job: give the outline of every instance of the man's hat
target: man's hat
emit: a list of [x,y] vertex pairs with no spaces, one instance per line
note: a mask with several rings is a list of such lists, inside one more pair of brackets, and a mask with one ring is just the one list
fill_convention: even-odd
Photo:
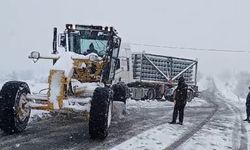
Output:
[[185,80],[186,79],[182,76],[179,78],[179,82],[184,82]]

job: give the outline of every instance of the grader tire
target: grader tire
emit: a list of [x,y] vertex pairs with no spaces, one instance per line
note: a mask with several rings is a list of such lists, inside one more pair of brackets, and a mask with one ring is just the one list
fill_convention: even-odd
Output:
[[101,139],[101,140],[105,139],[108,134],[108,128],[110,124],[111,120],[112,104],[112,102],[110,98],[110,89],[106,87],[97,87],[94,92],[93,95],[91,103],[90,113],[89,124],[89,134],[91,139]]
[[5,133],[10,134],[21,132],[25,129],[28,123],[30,115],[31,109],[27,104],[28,102],[26,98],[26,95],[31,92],[27,84],[28,83],[16,81],[10,81],[6,83],[5,83],[2,88],[0,98],[0,129],[2,129]]
[[113,85],[112,88],[114,94],[113,97],[114,98],[113,101],[120,101],[125,103],[126,105],[126,101],[128,97],[129,99],[129,90],[126,84],[120,82],[118,83]]

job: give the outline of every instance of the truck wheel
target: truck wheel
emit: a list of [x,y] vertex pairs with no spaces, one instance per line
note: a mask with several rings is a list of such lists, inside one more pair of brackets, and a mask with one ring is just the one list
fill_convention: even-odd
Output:
[[112,101],[110,97],[110,89],[106,87],[97,87],[94,92],[93,95],[91,103],[90,113],[89,124],[89,132],[90,138],[95,139],[105,139],[108,134],[108,129],[110,125],[111,121],[112,109]]
[[155,99],[155,93],[154,89],[149,89],[147,93],[147,95],[148,99],[152,100]]
[[4,84],[1,91],[0,106],[0,127],[5,133],[10,134],[21,132],[25,129],[28,123],[30,116],[31,109],[28,104],[28,100],[26,99],[26,95],[31,92],[30,91],[30,90],[27,84],[28,83],[16,81],[11,81]]

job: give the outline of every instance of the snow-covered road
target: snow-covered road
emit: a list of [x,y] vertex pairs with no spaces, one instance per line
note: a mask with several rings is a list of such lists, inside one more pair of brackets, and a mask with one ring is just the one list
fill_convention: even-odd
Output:
[[184,150],[216,149],[220,150],[233,149],[241,149],[246,150],[248,147],[247,131],[245,125],[249,123],[242,122],[242,116],[239,109],[219,95],[217,91],[211,92],[207,91],[202,93],[202,97],[208,100],[211,104],[210,108],[205,106],[199,108],[197,107],[187,107],[185,120],[187,123],[183,126],[165,124],[155,127],[140,134],[122,143],[117,146],[113,147],[114,150],[117,149],[123,150],[128,149],[165,149],[169,150],[173,149]]
[[210,113],[215,109],[214,106],[201,99],[195,99],[192,103],[188,104],[186,111],[185,122],[184,126],[178,125],[171,125],[167,123],[171,121],[173,105],[171,102],[145,101],[135,101],[131,100],[128,103],[128,108],[129,114],[126,116],[118,115],[114,116],[110,129],[109,135],[105,141],[93,141],[89,140],[88,131],[88,123],[81,116],[77,115],[68,117],[68,116],[61,115],[37,121],[32,122],[25,131],[25,132],[18,135],[5,135],[0,132],[0,149],[12,149],[14,148],[26,150],[33,149],[97,149],[148,149],[162,149],[167,147],[176,142],[182,136],[189,132],[194,127],[199,124],[208,117]]
[[[188,149],[197,150],[202,149],[206,150],[215,149],[223,150],[230,149],[239,149],[244,150],[248,149],[248,140],[247,131],[245,125],[249,123],[247,123],[243,122],[242,116],[238,108],[218,95],[213,95],[217,98],[212,101],[217,105],[217,110],[215,113],[208,122],[189,139],[184,143],[177,148],[179,150],[184,150]],[[209,98],[208,96],[208,99],[213,100]]]
[[187,104],[185,111],[184,125],[173,125],[168,123],[172,119],[173,103],[169,102],[155,101],[140,101],[128,100],[127,107],[129,113],[125,116],[121,115],[119,111],[120,103],[115,104],[116,108],[110,128],[108,137],[103,141],[93,141],[89,139],[88,130],[88,121],[84,120],[81,115],[59,115],[51,116],[45,115],[46,117],[41,119],[36,117],[41,113],[33,111],[33,120],[24,132],[16,135],[6,135],[0,131],[0,150],[16,149],[25,150],[31,150],[35,149],[39,150],[50,149],[56,150],[63,149],[75,150],[88,149],[104,149],[121,150],[148,149],[152,150],[165,149],[169,150],[172,149],[185,150],[216,149],[220,150],[235,149],[248,149],[248,136],[247,131],[250,131],[249,123],[243,122],[242,109],[235,103],[221,94],[221,90],[217,89],[212,83],[210,90],[203,91],[200,98],[195,98],[192,102]]

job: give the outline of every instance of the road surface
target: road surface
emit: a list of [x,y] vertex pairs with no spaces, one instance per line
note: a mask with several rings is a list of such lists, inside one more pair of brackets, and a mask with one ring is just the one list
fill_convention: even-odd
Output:
[[[129,114],[122,116],[118,115],[113,118],[110,128],[108,137],[103,141],[96,141],[90,140],[88,133],[88,122],[79,115],[70,116],[62,115],[57,115],[53,117],[34,122],[28,125],[27,129],[22,133],[14,135],[6,135],[0,131],[0,150],[7,150],[14,149],[23,150],[38,150],[51,149],[55,150],[68,149],[74,150],[87,149],[123,149],[122,146],[123,145],[132,138],[143,133],[147,133],[148,130],[162,125],[173,126],[180,126],[177,128],[184,128],[188,124],[192,126],[177,136],[177,139],[172,141],[170,140],[165,143],[158,143],[165,149],[197,149],[202,148],[205,144],[208,149],[213,148],[217,149],[219,145],[223,149],[247,149],[247,132],[245,128],[245,124],[241,121],[242,117],[238,108],[227,102],[214,91],[206,91],[202,93],[202,98],[207,101],[206,105],[187,106],[185,110],[185,118],[184,125],[171,125],[167,123],[171,121],[173,108],[172,104],[166,105],[167,102],[158,102],[160,107],[128,107]],[[126,149],[147,149],[147,142],[144,140],[144,146],[137,147],[133,144],[128,145]],[[216,140],[220,140],[221,137],[223,143],[216,143]],[[170,137],[177,134],[170,134],[168,136]],[[211,136],[209,140],[204,138]]]

